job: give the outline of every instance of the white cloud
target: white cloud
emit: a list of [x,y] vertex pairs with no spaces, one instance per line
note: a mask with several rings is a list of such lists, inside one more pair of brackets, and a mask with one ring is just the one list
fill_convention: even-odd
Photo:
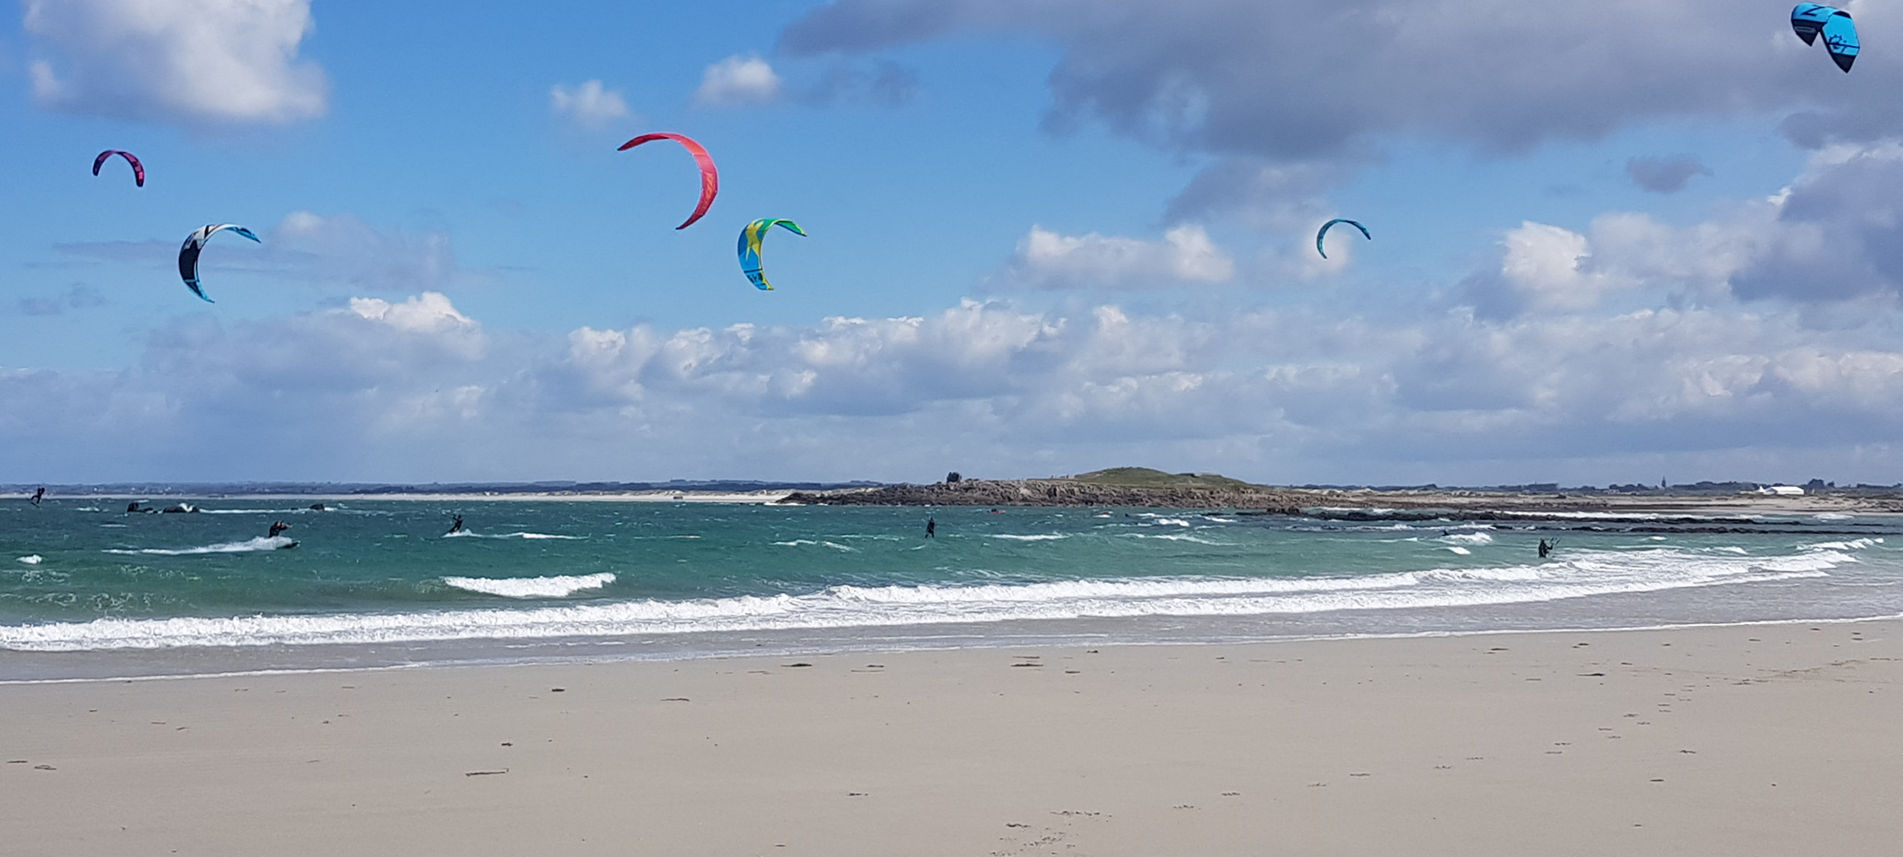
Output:
[[1832,313],[1846,317],[1829,324],[1867,323],[1886,315],[1869,311],[1870,306],[1891,306],[1903,297],[1903,158],[1903,143],[1882,140],[1870,145],[1834,146],[1816,153],[1793,184],[1770,196],[1721,205],[1710,219],[1681,227],[1644,213],[1614,212],[1595,217],[1583,233],[1531,221],[1505,233],[1500,267],[1468,278],[1464,298],[1486,317],[1509,317],[1531,309],[1581,311],[1599,307],[1616,295],[1628,294],[1641,301],[1702,304],[1771,300],[1809,305],[1811,314]]
[[1035,225],[1019,243],[1009,265],[1013,279],[1031,285],[1054,288],[1112,289],[1157,287],[1188,283],[1228,282],[1235,274],[1235,265],[1228,253],[1214,243],[1202,226],[1184,225],[1169,230],[1160,242],[1090,233],[1082,236],[1066,236]]
[[694,94],[696,104],[715,106],[731,106],[770,103],[780,95],[781,80],[766,61],[757,56],[745,56],[733,55],[714,63],[706,69],[701,82]]
[[421,333],[440,333],[473,330],[479,326],[474,321],[456,310],[445,295],[434,292],[425,292],[400,304],[393,304],[378,298],[352,298],[348,303],[349,311],[362,318],[384,323],[399,330]]
[[[1885,95],[1903,78],[1903,69],[1879,69],[1879,79],[1859,87],[1815,87],[1828,57],[1794,39],[1780,21],[1738,14],[1731,0],[1618,0],[1533,6],[1511,0],[1359,0],[1295,8],[1252,0],[1186,0],[1165,4],[1136,0],[838,0],[815,7],[784,30],[778,47],[791,55],[877,55],[898,45],[955,38],[971,33],[1042,37],[1058,46],[1048,123],[1055,129],[1095,120],[1118,132],[1173,148],[1295,161],[1339,151],[1382,134],[1415,135],[1513,151],[1549,141],[1600,137],[1619,128],[1665,116],[1743,117],[1802,105],[1811,112],[1793,136],[1871,138],[1903,130]],[[1867,42],[1895,29],[1890,17],[1859,9],[1857,20]],[[1633,23],[1662,20],[1696,22],[1695,32]]]
[[550,105],[552,111],[587,127],[600,127],[613,120],[626,118],[632,115],[620,92],[606,89],[599,79],[592,79],[572,88],[558,83],[550,88]]
[[309,0],[26,0],[24,26],[38,50],[53,56],[30,62],[29,75],[35,99],[43,105],[65,111],[162,121],[287,122],[321,116],[326,110],[326,81],[318,65],[298,58],[300,43],[313,29]]
[[1519,227],[1508,232],[1505,238],[1506,251],[1500,272],[1507,282],[1529,300],[1533,308],[1577,310],[1594,307],[1606,293],[1630,287],[1632,283],[1588,268],[1591,252],[1588,237],[1554,226],[1526,221]]
[[[1903,309],[1876,307],[1891,328],[1818,331],[1803,313],[1723,307],[1645,310],[1609,316],[1552,312],[1499,321],[1438,313],[1383,323],[1295,309],[1218,313],[1195,319],[1103,303],[1059,313],[973,300],[917,317],[837,317],[802,326],[579,328],[562,337],[490,332],[441,294],[425,292],[400,300],[361,297],[338,309],[254,322],[192,317],[155,330],[139,363],[118,373],[0,372],[0,398],[38,403],[30,420],[0,412],[0,467],[18,468],[31,448],[36,472],[68,470],[76,478],[542,479],[737,476],[773,478],[924,478],[953,468],[999,476],[1067,472],[1123,462],[1225,472],[1266,481],[1650,481],[1667,464],[1674,478],[1903,480],[1894,427],[1903,423],[1903,352],[1894,333]],[[1761,472],[1771,458],[1799,471]]]

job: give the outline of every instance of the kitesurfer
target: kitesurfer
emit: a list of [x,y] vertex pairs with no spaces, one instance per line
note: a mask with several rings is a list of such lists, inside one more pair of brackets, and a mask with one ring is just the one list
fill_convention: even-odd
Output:
[[1545,539],[1541,539],[1538,546],[1538,556],[1543,559],[1548,557],[1553,547]]
[[31,503],[36,506],[40,505],[46,490],[43,486],[39,486],[31,498]]
[[281,535],[284,531],[289,529],[291,526],[281,521],[274,521],[269,528],[269,533],[268,537],[275,538]]
[[935,532],[936,528],[935,517],[928,516],[928,521],[925,530],[927,537],[935,537]]
[[464,531],[463,515],[457,514],[454,518],[452,525],[446,534],[452,534]]

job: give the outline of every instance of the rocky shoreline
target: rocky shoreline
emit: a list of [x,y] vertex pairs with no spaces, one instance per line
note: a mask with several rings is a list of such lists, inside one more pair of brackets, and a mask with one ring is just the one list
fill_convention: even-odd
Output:
[[1051,479],[993,480],[975,479],[927,484],[902,484],[823,491],[794,491],[779,499],[778,503],[808,505],[946,506],[1102,506],[1233,510],[1292,515],[1319,508],[1437,510],[1477,515],[1495,512],[1542,512],[1662,514],[1759,514],[1903,512],[1903,497],[1838,494],[1783,496],[1658,493],[1647,495],[1540,493],[1456,489],[1328,490],[1255,486],[1232,488],[1123,486],[1057,478]]
[[909,484],[815,492],[791,492],[780,503],[815,505],[966,506],[1102,506],[1237,509],[1296,515],[1302,508],[1324,505],[1332,493],[1284,489],[1217,489],[1193,487],[1139,487],[1095,484],[1063,479],[988,480],[974,479],[948,483]]

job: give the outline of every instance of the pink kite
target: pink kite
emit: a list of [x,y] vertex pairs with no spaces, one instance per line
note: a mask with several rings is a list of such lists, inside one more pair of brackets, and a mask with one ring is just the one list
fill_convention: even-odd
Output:
[[700,219],[709,209],[718,191],[718,174],[713,160],[707,151],[696,141],[683,135],[672,133],[651,133],[635,137],[618,147],[618,151],[623,151],[653,140],[666,139],[678,142],[691,153],[699,165],[702,186],[698,204],[690,217],[676,228],[683,229]]
[[139,159],[130,152],[109,149],[98,154],[93,162],[92,171],[93,175],[98,176],[105,161],[112,155],[122,156],[133,168],[136,185],[142,188],[145,180],[145,171]]

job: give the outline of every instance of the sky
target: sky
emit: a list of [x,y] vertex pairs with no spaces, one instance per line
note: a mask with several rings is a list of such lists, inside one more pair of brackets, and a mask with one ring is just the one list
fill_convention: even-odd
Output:
[[[416,482],[715,479],[933,481],[944,476],[1026,478],[1132,465],[1282,484],[1618,484],[1723,480],[1891,484],[1903,475],[1903,65],[1903,3],[1849,2],[1865,49],[1848,75],[1792,33],[1782,0],[1340,0],[1326,4],[1254,0],[772,0],[483,6],[433,0],[20,0],[0,22],[0,114],[7,174],[0,193],[0,482],[251,481]],[[694,136],[719,163],[720,195],[702,221],[678,231],[700,188],[691,156],[665,141],[617,152],[625,139],[659,130]],[[764,217],[795,219],[808,236],[777,230],[764,243],[771,292],[751,287],[733,255],[740,227]],[[207,303],[181,284],[174,259],[187,233],[208,223],[244,224],[262,243],[216,235],[200,258]],[[103,149],[134,151],[149,172],[142,189],[119,159],[89,171]],[[1339,227],[1316,254],[1315,229],[1335,216],[1365,223],[1373,240]]]

